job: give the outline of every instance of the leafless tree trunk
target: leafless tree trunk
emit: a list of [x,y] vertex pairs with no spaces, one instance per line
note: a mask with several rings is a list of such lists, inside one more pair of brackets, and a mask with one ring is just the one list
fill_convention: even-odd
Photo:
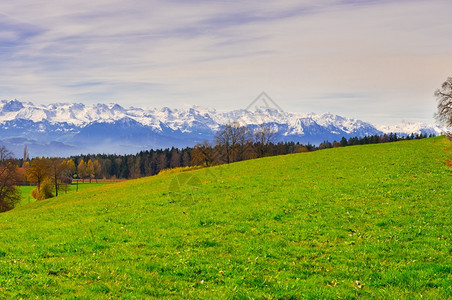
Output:
[[439,121],[447,126],[452,126],[452,77],[448,77],[446,81],[442,84],[441,88],[436,90],[434,94],[438,101],[437,112],[435,115],[438,121]]

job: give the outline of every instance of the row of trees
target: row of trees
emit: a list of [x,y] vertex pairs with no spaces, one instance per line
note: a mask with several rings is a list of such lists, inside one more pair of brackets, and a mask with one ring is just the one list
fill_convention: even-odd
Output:
[[[92,175],[84,178],[95,178],[114,179],[118,178],[129,179],[155,175],[164,169],[199,165],[209,166],[268,156],[283,155],[287,154],[314,151],[327,148],[379,143],[392,142],[404,139],[412,139],[428,137],[420,134],[403,137],[393,134],[377,135],[359,138],[355,137],[347,139],[343,137],[340,141],[325,141],[318,146],[309,144],[305,145],[292,142],[275,142],[276,136],[276,131],[264,126],[259,127],[253,132],[248,128],[237,123],[232,123],[223,127],[215,137],[215,143],[204,142],[191,148],[187,147],[182,149],[172,148],[161,150],[155,150],[143,151],[135,155],[108,155],[102,154],[78,156],[71,157],[77,166],[82,162],[94,161],[96,172],[92,173],[92,167],[88,169]],[[79,174],[83,174],[82,168],[78,167]]]
[[124,178],[125,179],[131,179],[146,176],[151,176],[157,174],[164,169],[189,166],[191,165],[191,154],[192,148],[182,148],[184,149],[170,148],[172,149],[142,151],[135,155],[117,155],[109,154],[83,155],[70,157],[78,166],[81,161],[93,161],[95,166],[95,178],[114,179]]
[[83,181],[87,178],[90,182],[94,179],[100,178],[101,174],[101,166],[98,160],[90,160],[85,161],[82,159],[76,164],[73,159],[51,158],[37,157],[30,161],[25,161],[22,166],[25,174],[25,179],[30,183],[36,185],[36,189],[32,192],[32,196],[37,200],[46,199],[58,195],[61,190],[67,192],[68,185],[71,184],[73,179],[80,179]]
[[89,160],[85,162],[82,158],[77,165],[72,159],[38,157],[31,160],[18,160],[13,158],[12,153],[3,146],[0,146],[0,211],[4,211],[9,209],[14,206],[17,196],[14,192],[14,186],[21,185],[35,185],[36,187],[31,194],[35,199],[41,200],[56,196],[62,191],[67,192],[68,186],[74,178],[83,180],[88,179],[91,183],[91,179],[100,178],[100,165],[98,161]]
[[[271,127],[262,125],[253,131],[247,126],[243,126],[238,122],[233,122],[222,127],[215,137],[215,144],[211,144],[207,142],[196,145],[193,149],[191,154],[192,158],[192,165],[200,165],[209,166],[217,164],[229,163],[267,156],[279,155],[298,152],[309,151],[308,147],[302,145],[298,143],[275,143],[277,136],[277,130]],[[311,150],[314,148],[310,146]]]
[[406,136],[399,136],[393,132],[389,134],[379,135],[366,136],[361,138],[357,137],[350,138],[347,140],[344,136],[339,142],[335,141],[331,143],[329,141],[325,141],[319,145],[318,149],[321,150],[321,149],[330,148],[350,146],[358,145],[373,144],[393,142],[404,140],[422,139],[424,138],[431,137],[434,135],[420,134],[413,134]]
[[[212,157],[206,165],[219,164],[227,162],[227,156],[222,156],[218,146],[214,147],[209,143],[205,142],[193,148],[189,147],[181,149],[175,148],[170,148],[158,150],[152,150],[142,151],[134,155],[117,155],[109,154],[83,155],[70,157],[77,165],[81,160],[88,161],[98,161],[100,168],[100,173],[96,173],[96,178],[113,179],[130,179],[155,175],[164,169],[199,165],[203,165],[202,151],[208,151],[207,157]],[[235,144],[233,147],[233,152],[229,153],[230,162],[239,160],[237,158],[246,159],[274,155],[281,155],[291,153],[314,150],[316,148],[311,145],[304,146],[298,143],[290,142],[270,143],[263,149],[258,143],[255,148],[250,148],[245,151],[240,150]],[[235,150],[243,152],[236,156]],[[258,153],[253,151],[259,151]]]
[[427,134],[420,134],[404,136],[398,136],[394,133],[380,135],[366,136],[361,138],[355,137],[347,139],[344,137],[339,141],[325,141],[316,146],[310,144],[304,145],[297,143],[275,143],[276,135],[276,130],[262,125],[253,132],[247,127],[236,122],[224,126],[218,133],[215,138],[216,144],[212,145],[206,142],[197,145],[193,148],[192,155],[192,164],[209,166],[217,164],[228,163],[267,156],[282,155],[286,154],[313,151],[336,147],[393,142],[401,140],[417,139],[426,138]]
[[36,199],[40,200],[49,198],[58,195],[61,189],[67,191],[67,185],[71,183],[71,178],[76,169],[73,161],[60,158],[40,158],[38,157],[24,163],[23,168],[25,171],[25,176],[28,182],[36,185],[36,189],[32,191],[32,196]]

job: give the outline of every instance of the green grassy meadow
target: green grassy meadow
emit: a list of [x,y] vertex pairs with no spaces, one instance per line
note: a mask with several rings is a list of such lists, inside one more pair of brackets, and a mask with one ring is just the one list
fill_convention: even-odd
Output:
[[[21,200],[19,204],[19,206],[25,205],[35,201],[35,200],[30,194],[33,189],[35,189],[35,186],[18,186],[21,196]],[[85,189],[89,189],[94,188],[101,186],[105,184],[109,184],[111,183],[97,182],[99,183],[94,182],[90,183],[86,182],[84,183],[80,182],[78,185],[78,190],[81,191]],[[69,186],[67,193],[77,192],[77,185],[78,184],[74,183]],[[61,191],[60,190],[60,194],[65,194],[65,192]]]
[[19,186],[18,188],[21,196],[21,200],[17,206],[20,206],[28,204],[35,201],[35,199],[30,195],[32,190],[36,187],[34,186]]
[[72,299],[117,298],[198,298],[245,299],[352,298],[409,299],[413,298],[452,299],[452,217],[452,170],[445,163],[452,158],[452,143],[442,137],[411,141],[330,149],[320,151],[259,159],[193,171],[161,175],[91,188],[52,199],[24,205],[0,215],[0,298],[63,298]]

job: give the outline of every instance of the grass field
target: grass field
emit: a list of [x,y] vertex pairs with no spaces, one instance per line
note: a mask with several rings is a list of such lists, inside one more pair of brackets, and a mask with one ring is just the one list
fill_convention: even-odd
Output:
[[[35,201],[35,200],[30,194],[33,189],[35,189],[35,186],[19,186],[19,190],[21,194],[21,201],[19,204],[19,206],[25,205]],[[80,182],[78,185],[78,190],[81,191],[85,189],[88,189],[98,187],[108,183],[101,182],[97,183],[96,182],[88,183],[87,182],[83,183]],[[74,183],[69,186],[67,193],[77,192],[77,185],[78,184]],[[61,194],[64,194],[64,192],[60,191]]]
[[20,186],[18,187],[21,195],[21,200],[18,206],[22,206],[23,205],[28,204],[35,201],[35,199],[30,195],[31,191],[36,187],[34,186]]
[[231,165],[180,173],[162,175],[98,187],[23,206],[0,215],[0,298],[22,297],[69,298],[213,298],[245,299],[250,298],[370,298],[393,299],[407,298],[452,299],[452,256],[451,237],[452,171],[445,163],[452,158],[452,143],[441,137],[412,141],[340,148],[240,162]]

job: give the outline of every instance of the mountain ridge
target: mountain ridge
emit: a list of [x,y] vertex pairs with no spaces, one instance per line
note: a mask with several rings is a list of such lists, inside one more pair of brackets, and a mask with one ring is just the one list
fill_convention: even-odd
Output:
[[[322,114],[285,112],[269,107],[262,107],[252,111],[243,109],[221,112],[213,108],[194,106],[184,109],[171,109],[167,107],[148,109],[133,107],[125,108],[116,103],[87,105],[80,103],[55,103],[47,105],[35,105],[30,102],[23,102],[16,100],[0,100],[0,144],[4,144],[16,153],[20,153],[26,144],[32,156],[47,155],[64,156],[85,153],[104,153],[131,154],[151,148],[183,147],[192,146],[205,140],[213,141],[215,134],[222,125],[232,121],[237,121],[253,129],[262,124],[273,127],[277,132],[277,140],[316,144],[326,140],[338,140],[344,137],[365,136],[393,132],[399,135],[418,134],[437,135],[448,128],[428,124],[404,122],[394,125],[376,126],[366,122],[329,113]],[[23,142],[10,142],[19,139]]]

